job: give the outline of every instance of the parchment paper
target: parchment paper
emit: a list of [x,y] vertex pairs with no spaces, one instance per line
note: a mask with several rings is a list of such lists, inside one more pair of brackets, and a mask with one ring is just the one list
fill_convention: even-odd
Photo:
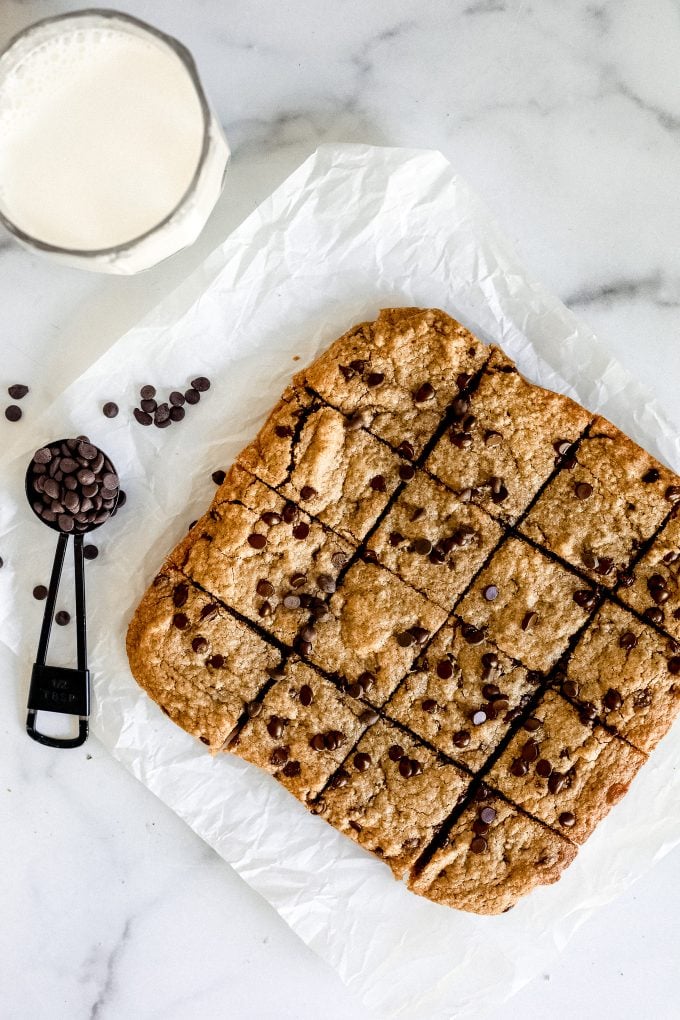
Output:
[[[484,919],[436,906],[414,896],[392,879],[388,869],[304,809],[268,776],[226,754],[215,759],[171,723],[133,683],[124,654],[124,631],[134,607],[164,556],[206,506],[214,488],[209,475],[224,466],[252,435],[296,368],[352,324],[390,305],[435,305],[447,310],[481,336],[499,342],[532,380],[576,397],[590,409],[604,413],[677,470],[680,465],[680,446],[661,410],[568,310],[523,271],[509,245],[474,194],[438,152],[335,145],[322,147],[240,226],[188,281],[87,371],[36,421],[24,420],[22,454],[1,460],[0,536],[5,564],[0,577],[0,630],[13,664],[15,686],[3,685],[7,716],[23,727],[27,687],[42,607],[31,598],[31,588],[48,576],[55,536],[33,519],[24,501],[22,479],[32,450],[52,438],[85,433],[110,453],[123,480],[129,503],[95,540],[102,552],[87,568],[90,662],[94,680],[93,730],[114,755],[178,814],[276,908],[298,935],[330,963],[377,1016],[428,1019],[480,1015],[544,969],[590,912],[619,893],[680,841],[680,726],[665,739],[624,800],[600,827],[558,885],[536,891],[507,915]],[[151,381],[161,390],[182,389],[198,374],[209,375],[214,385],[182,423],[163,431],[129,422],[140,384]],[[72,663],[73,627],[55,635],[55,654]],[[100,408],[110,398],[123,408],[116,420],[104,420]]]

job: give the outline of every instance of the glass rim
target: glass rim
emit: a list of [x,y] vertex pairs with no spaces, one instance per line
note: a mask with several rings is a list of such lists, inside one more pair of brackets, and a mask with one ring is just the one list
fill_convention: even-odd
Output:
[[19,41],[50,25],[68,21],[75,21],[87,17],[96,17],[108,20],[125,22],[153,36],[169,48],[181,61],[190,78],[198,99],[203,120],[203,133],[202,144],[193,176],[183,194],[173,208],[159,221],[146,231],[129,240],[110,247],[91,249],[64,247],[43,241],[26,232],[0,209],[0,222],[9,232],[26,245],[47,253],[75,257],[95,257],[121,254],[132,249],[164,228],[177,214],[196,190],[209,153],[211,113],[192,53],[179,40],[141,19],[129,14],[108,8],[87,8],[46,17],[35,22],[16,33],[0,51],[0,63]]

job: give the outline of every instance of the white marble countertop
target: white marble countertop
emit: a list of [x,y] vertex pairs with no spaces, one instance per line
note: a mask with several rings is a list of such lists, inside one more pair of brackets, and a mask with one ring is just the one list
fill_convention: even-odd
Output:
[[[341,140],[439,148],[484,197],[532,272],[593,326],[625,365],[650,387],[680,426],[680,280],[680,180],[680,10],[675,0],[443,0],[238,2],[211,0],[132,0],[117,5],[177,35],[191,48],[234,151],[227,189],[203,236],[193,248],[137,279],[102,278],[64,269],[26,253],[0,233],[0,385],[29,381],[26,409],[54,395],[190,271],[240,220],[322,141]],[[336,976],[294,937],[279,917],[170,812],[116,764],[94,739],[83,749],[66,753],[29,745],[14,716],[2,720],[0,807],[0,1017],[81,1020],[217,1017],[363,1018],[367,1014]],[[680,854],[676,849],[618,902],[605,907],[581,929],[549,974],[527,986],[495,1018],[677,1017],[679,1008]],[[16,30],[37,18],[79,6],[55,0],[4,0],[0,8],[0,46]],[[10,443],[15,428],[1,419],[1,442]]]

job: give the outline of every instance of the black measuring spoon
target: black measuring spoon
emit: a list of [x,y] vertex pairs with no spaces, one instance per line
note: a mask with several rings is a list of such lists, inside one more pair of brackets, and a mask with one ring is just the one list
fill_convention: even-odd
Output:
[[[43,618],[36,660],[33,666],[28,699],[26,729],[31,738],[50,747],[67,748],[78,747],[86,741],[89,732],[90,676],[87,666],[87,655],[83,536],[100,527],[115,513],[120,495],[119,480],[111,460],[84,435],[73,439],[62,439],[51,442],[37,451],[27,469],[25,481],[26,496],[37,518],[59,534]],[[74,541],[77,665],[76,669],[48,665],[46,661],[53,618],[67,546],[70,536]],[[55,738],[36,730],[36,717],[39,710],[79,717],[78,735],[71,738]]]

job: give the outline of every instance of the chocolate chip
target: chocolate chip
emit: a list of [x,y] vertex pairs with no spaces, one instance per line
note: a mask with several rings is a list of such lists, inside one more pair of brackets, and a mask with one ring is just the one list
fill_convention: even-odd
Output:
[[176,608],[181,608],[187,602],[189,591],[189,584],[182,582],[175,586],[173,593],[173,603]]
[[145,426],[149,426],[152,424],[153,420],[150,414],[138,408],[133,409],[133,414],[137,422],[141,425]]
[[499,593],[498,587],[495,585],[489,585],[484,589],[483,594],[484,598],[488,601],[492,601],[496,599]]
[[360,752],[354,756],[353,763],[358,772],[364,772],[371,766],[371,758],[369,754]]
[[200,392],[204,392],[208,390],[211,384],[208,378],[201,376],[191,381],[191,386],[196,390]]
[[153,414],[157,409],[158,405],[156,399],[150,399],[144,400],[144,399],[140,401],[140,407],[142,411]]
[[305,707],[309,707],[313,702],[314,698],[312,689],[309,685],[305,684],[300,688],[299,697],[300,703]]
[[573,597],[573,601],[580,607],[588,611],[592,610],[595,606],[597,601],[597,596],[594,591],[587,589],[579,589],[574,592]]
[[185,400],[187,404],[192,405],[197,404],[200,400],[200,392],[196,389],[192,387],[186,390],[184,394]]
[[347,785],[350,779],[350,775],[344,769],[340,769],[336,774],[331,783],[334,788],[341,788]]
[[429,382],[424,382],[413,394],[414,402],[418,404],[427,402],[433,399],[435,395],[435,391],[433,387]]
[[276,767],[284,765],[287,761],[289,756],[289,751],[288,747],[280,747],[273,750],[270,755],[270,763]]
[[366,382],[369,388],[375,388],[379,386],[383,383],[384,379],[384,373],[374,372],[367,375]]
[[264,598],[270,597],[274,592],[274,586],[266,579],[262,579],[257,582],[256,590],[257,594]]
[[177,613],[173,615],[172,622],[174,626],[178,629],[182,630],[186,629],[189,624],[189,620],[187,616],[183,613]]
[[399,468],[399,476],[402,481],[410,481],[415,475],[415,469],[412,465],[406,464],[402,464]]
[[333,565],[336,569],[340,569],[347,562],[347,557],[345,553],[339,552],[334,552],[331,557],[331,561]]
[[444,680],[449,679],[453,674],[453,664],[447,659],[443,659],[438,662],[436,668],[437,676]]
[[515,759],[510,766],[510,772],[517,777],[522,777],[526,775],[528,771],[528,765],[523,759]]
[[484,853],[488,847],[487,841],[481,836],[475,836],[475,838],[471,841],[470,845],[470,849],[473,853],[478,854]]
[[42,585],[36,585],[33,590],[33,596],[36,600],[41,601],[46,599],[48,594],[48,590],[46,586]]
[[267,731],[270,737],[277,740],[280,738],[284,730],[284,722],[278,716],[272,716],[267,724]]
[[268,526],[273,526],[277,524],[281,523],[282,518],[278,513],[271,511],[266,511],[262,513],[260,519]]
[[415,456],[415,451],[413,445],[407,441],[403,441],[397,449],[397,453],[409,459],[413,459]]
[[311,486],[306,485],[301,488],[300,493],[301,499],[306,501],[314,498],[317,494],[317,490]]
[[521,752],[521,757],[524,761],[533,762],[537,760],[539,756],[539,744],[534,740],[528,740],[523,746]]
[[317,584],[320,590],[328,594],[334,593],[336,589],[336,581],[331,575],[325,574],[320,574],[317,578]]
[[663,611],[659,608],[655,607],[650,607],[645,610],[643,614],[644,618],[650,622],[659,625],[663,623],[664,617]]
[[496,811],[493,807],[489,806],[484,806],[481,810],[479,814],[480,820],[487,825],[489,825],[494,821],[496,817]]
[[592,722],[597,716],[597,711],[595,705],[591,702],[585,701],[579,707],[579,714],[583,722]]
[[565,776],[559,773],[552,772],[548,780],[548,788],[551,794],[556,795],[565,787],[567,781]]
[[293,527],[292,532],[293,536],[298,540],[302,540],[306,539],[309,533],[310,529],[309,525],[305,522],[301,522]]
[[398,770],[400,775],[404,778],[410,778],[414,774],[411,759],[406,756],[404,756],[399,759]]
[[552,771],[552,767],[550,762],[546,759],[540,759],[536,764],[536,771],[538,775],[542,778],[549,778]]
[[388,756],[392,762],[396,762],[400,760],[404,754],[404,749],[399,745],[395,744],[390,746],[388,750]]
[[410,632],[415,641],[419,644],[425,644],[429,637],[429,631],[419,626],[414,626],[410,628]]
[[282,770],[284,775],[288,778],[294,778],[301,774],[301,766],[299,761],[288,761]]
[[13,384],[8,387],[8,395],[14,400],[21,400],[29,391],[29,387],[23,384]]
[[667,663],[667,667],[669,671],[672,675],[680,675],[680,656],[673,656]]
[[573,813],[569,812],[564,812],[559,815],[559,822],[563,827],[570,828],[575,825],[576,819]]
[[651,468],[643,474],[642,479],[643,483],[649,484],[658,481],[660,477],[660,472],[655,468]]
[[427,538],[418,538],[413,544],[413,549],[417,554],[424,555],[429,555],[432,549],[432,544]]
[[578,687],[576,683],[572,680],[565,680],[562,684],[562,690],[565,695],[570,698],[576,698],[578,694]]
[[477,726],[481,725],[487,721],[488,717],[488,710],[482,709],[478,709],[472,713],[471,720],[473,725]]
[[267,540],[265,536],[258,533],[252,533],[247,537],[248,544],[253,548],[257,550],[263,549],[267,545]]
[[492,701],[500,694],[499,688],[494,684],[486,683],[482,688],[482,694],[485,699]]
[[582,501],[586,500],[593,494],[593,487],[589,483],[583,482],[577,482],[574,487],[574,491],[577,498]]
[[107,401],[102,407],[102,411],[105,417],[112,419],[118,415],[119,411],[119,407],[116,402],[111,401]]
[[619,637],[619,646],[627,650],[630,650],[637,646],[638,640],[636,635],[630,631],[626,631]]
[[225,480],[226,476],[226,472],[220,469],[213,472],[211,476],[213,482],[217,485],[222,485]]
[[470,624],[462,624],[461,633],[466,642],[472,645],[476,645],[482,643],[484,639],[484,632]]
[[249,718],[254,718],[260,715],[263,709],[263,707],[261,703],[257,701],[250,701],[246,706],[246,712]]
[[618,711],[622,705],[622,699],[621,695],[617,690],[610,688],[606,693],[603,699],[604,706],[610,711]]
[[533,611],[528,611],[524,616],[521,624],[522,630],[526,631],[533,627],[538,620],[538,614]]
[[469,745],[470,741],[470,733],[465,730],[461,730],[454,733],[452,737],[452,741],[455,747],[462,749]]
[[16,405],[9,405],[5,410],[5,416],[8,421],[12,422],[16,422],[21,419],[22,415],[21,409]]
[[380,474],[375,476],[370,480],[369,484],[372,490],[379,492],[386,492],[386,483],[385,479],[383,475]]
[[414,644],[414,639],[411,633],[407,631],[397,633],[396,639],[399,646],[405,648],[409,647]]
[[208,642],[206,638],[198,634],[192,641],[192,650],[197,653],[202,653],[208,650]]
[[300,607],[301,603],[300,597],[298,595],[290,594],[284,597],[283,602],[284,607],[290,609],[297,609]]
[[54,619],[56,624],[60,626],[65,626],[69,624],[71,618],[69,613],[65,610],[61,610],[56,613]]
[[487,447],[495,447],[499,445],[502,441],[502,434],[496,431],[490,430],[486,432],[484,441]]
[[665,498],[672,503],[676,503],[680,501],[680,485],[672,485],[667,488],[665,494]]
[[421,704],[422,711],[431,714],[437,711],[438,707],[436,700],[429,698],[424,700]]
[[154,398],[156,395],[156,390],[154,386],[148,384],[141,387],[140,392],[140,397],[145,400]]

